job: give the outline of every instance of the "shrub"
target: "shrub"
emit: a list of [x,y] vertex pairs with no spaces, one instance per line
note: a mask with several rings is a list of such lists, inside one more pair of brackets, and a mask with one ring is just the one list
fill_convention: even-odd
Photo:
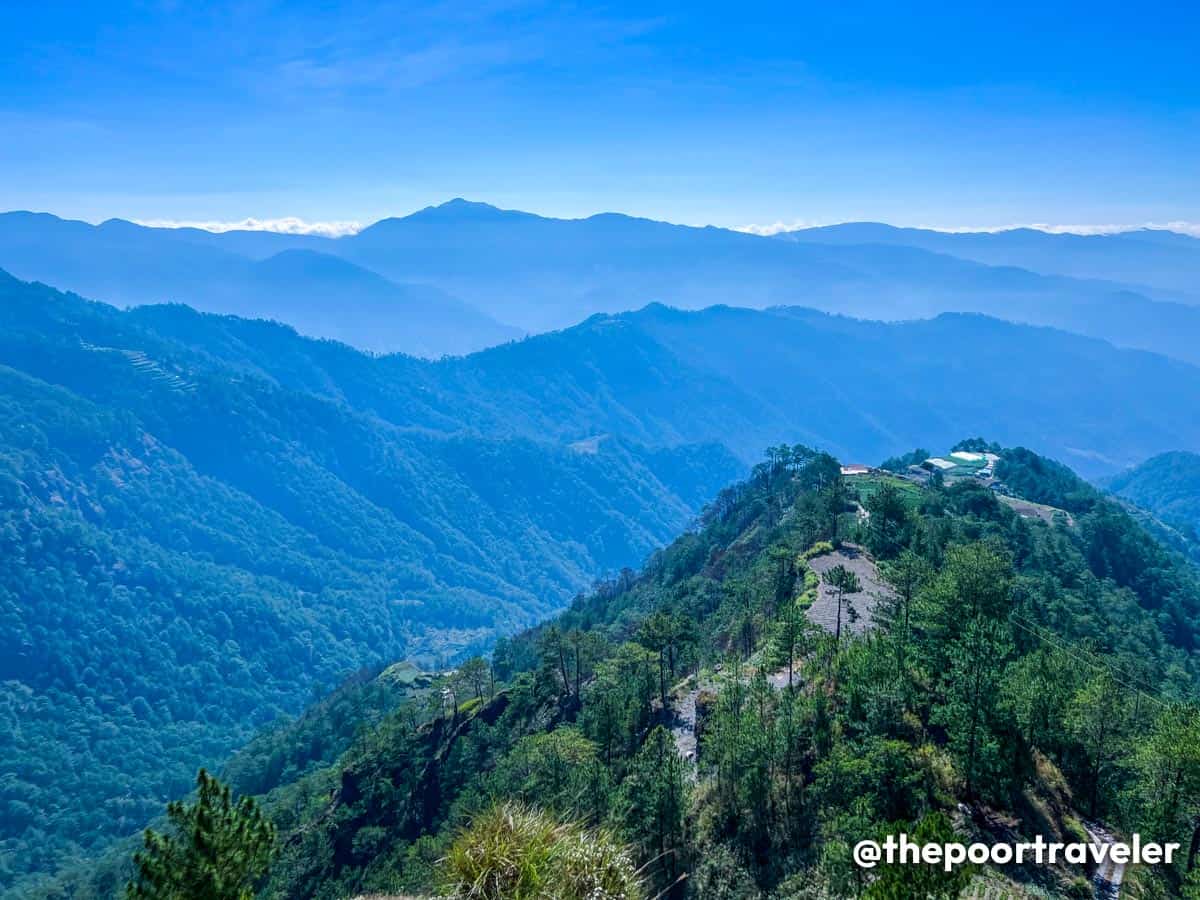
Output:
[[464,900],[638,900],[645,895],[630,854],[607,831],[585,828],[574,822],[560,822],[541,811],[513,803],[505,803],[478,815],[453,843],[442,865],[448,896]]
[[1093,887],[1086,877],[1076,876],[1067,886],[1065,892],[1065,896],[1077,900],[1087,900],[1093,896]]
[[815,558],[834,551],[834,545],[827,541],[818,541],[802,554],[801,557],[806,562]]

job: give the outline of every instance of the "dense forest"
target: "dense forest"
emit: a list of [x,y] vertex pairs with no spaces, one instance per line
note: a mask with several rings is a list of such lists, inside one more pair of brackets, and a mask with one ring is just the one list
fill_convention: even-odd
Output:
[[1160,454],[1129,470],[1118,474],[1104,483],[1108,489],[1147,510],[1166,522],[1188,529],[1193,535],[1200,531],[1200,454],[1181,451]]
[[[525,878],[508,896],[604,896],[762,898],[955,896],[982,888],[1013,897],[1091,896],[1091,872],[1078,865],[971,867],[951,874],[913,868],[858,869],[848,855],[853,841],[903,830],[934,840],[1086,839],[1099,830],[1191,844],[1194,815],[1200,810],[1200,656],[1200,577],[1116,504],[1059,465],[1023,449],[1002,449],[997,470],[1014,494],[1000,494],[969,478],[920,484],[885,473],[843,478],[835,459],[803,447],[779,446],[741,483],[722,491],[696,524],[637,573],[627,572],[577,599],[565,613],[438,677],[417,679],[410,670],[358,680],[311,711],[306,725],[264,736],[223,773],[245,794],[256,794],[260,856],[240,870],[261,896],[339,898],[366,892],[467,895],[474,878]],[[134,869],[127,855],[59,888],[82,898],[156,876],[155,833]],[[1198,885],[1185,853],[1176,865],[1127,869],[1122,891],[1138,897],[1194,895]],[[364,726],[339,755],[297,765],[315,734],[347,734],[344,702],[364,708]],[[409,690],[388,713],[369,695],[399,678]],[[871,594],[858,580],[877,576],[886,588]],[[173,818],[186,834],[188,806],[177,806]],[[219,795],[202,779],[199,804]],[[551,872],[555,887],[529,888]],[[1033,503],[1046,515],[1021,515]]]
[[198,765],[214,764],[268,723],[301,707],[355,670],[407,656],[430,666],[546,616],[595,576],[648,553],[688,521],[703,500],[742,468],[728,452],[714,446],[649,449],[612,437],[587,450],[518,435],[480,436],[449,420],[443,432],[402,428],[332,398],[288,388],[214,362],[204,351],[159,337],[111,309],[9,281],[0,306],[0,690],[0,753],[6,768],[0,791],[0,883],[23,895],[22,879],[98,850],[117,837],[134,833],[190,782]]
[[[961,315],[895,326],[838,319],[799,309],[678,312],[658,305],[464,357],[428,362],[404,356],[371,357],[334,342],[307,340],[278,324],[199,314],[181,305],[120,310],[0,275],[0,750],[9,765],[0,792],[0,885],[22,897],[42,875],[134,833],[191,784],[197,767],[214,766],[268,723],[280,721],[353,673],[405,658],[437,671],[560,609],[596,576],[633,566],[690,523],[707,499],[748,469],[752,453],[787,436],[864,460],[899,452],[907,441],[950,442],[955,422],[1011,443],[1027,439],[1090,450],[1086,459],[1127,459],[1154,445],[1195,443],[1190,422],[1146,387],[1169,379],[1200,391],[1200,373],[1180,364],[1056,332]],[[1159,596],[1154,629],[1175,639],[1189,629],[1174,595]],[[823,360],[832,350],[857,364],[834,372]],[[970,388],[941,394],[943,384],[969,382]],[[1038,371],[1052,373],[1046,386],[1030,381]],[[1136,553],[1113,567],[1141,565]]]

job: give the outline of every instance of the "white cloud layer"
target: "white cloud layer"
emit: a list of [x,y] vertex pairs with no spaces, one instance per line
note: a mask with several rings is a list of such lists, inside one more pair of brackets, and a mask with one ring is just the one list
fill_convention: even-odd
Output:
[[287,234],[314,235],[335,238],[354,234],[363,229],[362,224],[356,221],[341,221],[311,222],[295,217],[284,217],[272,219],[247,218],[240,221],[196,221],[159,219],[145,220],[133,220],[139,225],[158,228],[195,228],[217,233],[239,230],[252,231],[263,231]]
[[1149,222],[1138,224],[1057,224],[1039,223],[1017,224],[989,227],[974,227],[952,228],[933,226],[922,226],[932,230],[950,233],[993,233],[1021,228],[1037,230],[1052,234],[1100,235],[1124,233],[1145,229],[1171,231],[1195,237],[1200,237],[1200,223],[1185,221],[1172,221],[1170,222]]
[[[1008,224],[999,226],[953,227],[926,225],[913,226],[923,229],[947,233],[994,233],[1018,229],[1033,229],[1053,234],[1101,235],[1123,233],[1145,229],[1166,230],[1200,238],[1200,223],[1187,221],[1171,221],[1167,222],[1149,222],[1138,224],[1059,224],[1037,223]],[[771,224],[752,224],[736,226],[732,230],[764,236],[771,236],[782,233],[820,226],[816,223],[797,221],[790,224],[779,221]]]
[[[161,228],[196,228],[217,233],[237,230],[274,232],[286,234],[313,235],[336,238],[355,234],[363,229],[363,223],[356,221],[322,221],[312,222],[296,217],[283,217],[271,219],[248,218],[238,221],[212,221],[157,219],[133,221],[143,226]],[[1099,235],[1123,233],[1143,229],[1167,230],[1200,238],[1200,222],[1181,221],[1149,222],[1137,224],[1072,224],[1022,223],[993,226],[973,226],[953,227],[930,225],[914,226],[923,229],[947,233],[992,233],[1025,228],[1056,234]],[[779,221],[767,224],[750,224],[735,226],[731,230],[763,236],[772,236],[783,233],[821,226],[823,223],[801,220],[789,222]]]
[[782,233],[813,227],[817,227],[817,223],[798,220],[789,224],[780,221],[770,224],[753,224],[738,226],[734,226],[732,230],[747,233],[763,236],[771,236]]

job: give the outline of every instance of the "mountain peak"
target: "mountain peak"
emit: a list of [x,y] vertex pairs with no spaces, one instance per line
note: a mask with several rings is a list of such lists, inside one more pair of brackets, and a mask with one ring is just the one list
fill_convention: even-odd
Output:
[[140,225],[134,222],[124,219],[114,217],[105,220],[95,227],[111,231],[125,231],[129,232],[146,230],[145,226]]
[[463,224],[512,221],[519,219],[539,219],[535,214],[514,210],[502,209],[486,203],[468,200],[458,197],[437,205],[428,206],[408,215],[386,218],[378,221],[359,232],[356,238],[370,235],[375,237],[390,233],[393,227],[411,224]]
[[427,207],[406,217],[410,220],[443,221],[476,221],[510,219],[521,217],[533,217],[533,214],[515,210],[506,210],[487,203],[472,201],[459,197],[445,202],[439,205]]

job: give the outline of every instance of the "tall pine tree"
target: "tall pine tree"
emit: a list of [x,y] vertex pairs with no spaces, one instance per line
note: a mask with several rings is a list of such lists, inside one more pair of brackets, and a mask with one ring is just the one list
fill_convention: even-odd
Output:
[[275,830],[252,798],[246,797],[235,803],[228,788],[201,768],[197,777],[197,800],[192,804],[176,801],[168,805],[167,816],[173,828],[163,835],[148,828],[144,835],[144,849],[133,857],[138,877],[127,886],[126,895],[129,900],[249,900],[253,895],[254,884],[266,874],[274,848]]

